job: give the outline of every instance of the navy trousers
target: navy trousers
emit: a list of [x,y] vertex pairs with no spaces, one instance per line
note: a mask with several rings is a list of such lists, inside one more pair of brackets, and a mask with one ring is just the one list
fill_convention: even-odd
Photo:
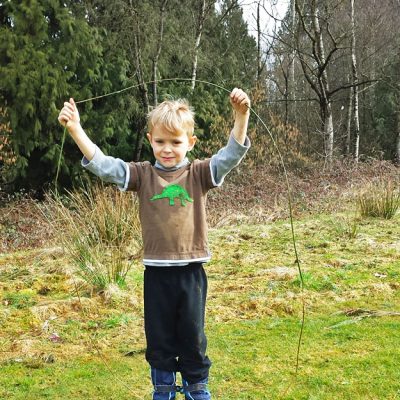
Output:
[[144,296],[145,330],[147,343],[146,358],[151,367],[161,370],[181,373],[183,379],[190,383],[197,383],[206,379],[211,363],[206,354],[207,341],[204,331],[205,307],[207,292],[207,279],[202,263],[193,263],[186,266],[174,267],[154,267],[146,266],[144,277]]

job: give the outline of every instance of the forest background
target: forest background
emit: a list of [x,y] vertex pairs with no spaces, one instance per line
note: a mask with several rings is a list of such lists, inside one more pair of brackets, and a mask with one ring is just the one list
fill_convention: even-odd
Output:
[[[207,158],[226,144],[233,118],[227,92],[236,86],[249,92],[253,109],[248,133],[253,144],[243,162],[229,174],[222,187],[207,196],[212,260],[206,265],[209,281],[207,328],[213,369],[210,386],[214,398],[227,400],[266,399],[309,400],[398,399],[400,395],[400,309],[400,195],[399,191],[400,133],[400,0],[255,0],[241,1],[185,0],[0,0],[0,399],[151,399],[151,384],[145,359],[140,225],[135,196],[95,184],[80,164],[81,154],[67,134],[63,147],[63,129],[56,120],[60,109],[69,96],[80,101],[129,88],[121,93],[79,103],[82,126],[105,153],[127,160],[152,160],[152,152],[145,138],[147,113],[165,98],[186,97],[195,108],[198,143],[190,157]],[[282,159],[287,167],[288,186],[282,174]],[[285,16],[277,12],[285,4]],[[291,189],[291,213],[287,205]]]
[[[82,124],[94,141],[107,153],[126,160],[151,159],[152,155],[145,140],[146,116],[150,109],[165,98],[186,97],[196,110],[196,133],[201,140],[193,157],[208,157],[225,143],[232,118],[226,91],[202,82],[207,81],[228,89],[238,86],[249,92],[253,107],[270,129],[288,165],[297,169],[316,169],[350,160],[359,161],[382,159],[396,162],[400,161],[400,37],[398,33],[400,4],[398,0],[365,1],[343,0],[294,0],[289,2],[286,14],[280,21],[274,7],[280,2],[263,0],[255,1],[250,34],[240,1],[188,0],[183,2],[174,0],[143,1],[125,0],[108,1],[98,0],[59,1],[51,0],[0,0],[0,168],[1,190],[11,192],[22,188],[40,193],[54,182],[61,149],[62,128],[58,125],[57,115],[64,101],[72,96],[78,101],[136,85],[133,89],[120,94],[80,104]],[[251,165],[278,165],[279,159],[264,128],[255,117],[249,132],[254,145],[250,155]],[[69,187],[82,182],[83,172],[79,164],[79,151],[68,138],[61,159],[59,185]],[[162,81],[166,78],[181,78],[187,81]],[[267,27],[262,16],[269,14]]]

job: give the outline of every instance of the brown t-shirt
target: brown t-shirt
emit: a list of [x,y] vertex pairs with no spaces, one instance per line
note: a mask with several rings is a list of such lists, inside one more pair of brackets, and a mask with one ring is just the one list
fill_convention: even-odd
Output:
[[210,159],[202,161],[197,160],[175,171],[164,171],[154,167],[149,162],[129,163],[130,176],[128,190],[138,191],[140,217],[144,247],[144,262],[154,260],[162,262],[176,260],[188,262],[209,257],[210,253],[208,247],[206,213],[206,202],[207,192],[214,187],[210,169]]

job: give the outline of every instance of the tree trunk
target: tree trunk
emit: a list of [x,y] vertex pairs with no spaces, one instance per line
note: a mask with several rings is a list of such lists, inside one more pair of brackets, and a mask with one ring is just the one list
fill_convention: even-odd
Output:
[[332,112],[332,108],[330,103],[329,102],[326,106],[325,118],[324,125],[324,131],[326,139],[326,155],[328,164],[331,164],[333,159],[334,139],[333,117]]
[[398,110],[397,115],[397,132],[396,149],[396,164],[400,165],[400,110]]
[[168,0],[161,0],[160,10],[159,31],[158,30],[159,35],[157,45],[157,49],[155,54],[153,58],[153,81],[152,85],[153,99],[153,104],[155,108],[158,103],[158,95],[157,90],[158,86],[157,82],[158,76],[158,62],[161,52],[163,40],[164,31],[165,13]]
[[[130,3],[134,22],[135,26],[134,37],[133,56],[136,64],[137,70],[137,79],[139,86],[139,90],[142,104],[143,114],[145,117],[149,112],[149,102],[147,85],[144,76],[144,72],[142,59],[141,54],[141,47],[140,32],[139,19],[137,13],[133,7],[131,0]],[[140,160],[143,144],[144,137],[146,129],[146,118],[143,118],[142,124],[136,139],[136,143],[134,157],[134,161],[138,161]]]
[[295,80],[295,57],[296,53],[295,49],[296,37],[296,28],[295,30],[296,22],[296,0],[291,0],[291,5],[290,3],[292,18],[291,23],[292,45],[292,49],[289,60],[289,68],[288,89],[289,91],[288,96],[290,103],[290,108],[292,117],[290,118],[292,123],[296,125],[296,111]]
[[260,83],[262,70],[263,69],[262,64],[262,57],[261,38],[261,34],[260,13],[260,9],[261,5],[259,0],[257,6],[257,15],[256,19],[257,29],[257,74],[256,81],[257,87],[258,89],[261,85],[261,81]]
[[351,87],[349,90],[349,96],[348,111],[347,116],[346,137],[346,144],[345,153],[347,157],[350,157],[351,153],[351,126],[353,106],[353,91]]
[[360,135],[359,112],[359,108],[358,85],[359,81],[358,78],[358,74],[356,54],[356,44],[355,27],[354,4],[354,0],[351,0],[351,29],[352,33],[351,46],[352,70],[353,95],[354,101],[354,110],[353,114],[354,118],[354,134],[355,142],[354,153],[354,157],[356,164],[359,160],[359,145]]
[[313,3],[313,28],[315,36],[315,55],[318,60],[318,66],[320,70],[319,74],[318,83],[320,88],[320,92],[322,100],[320,103],[322,105],[321,114],[325,117],[323,118],[324,124],[324,134],[325,140],[326,156],[328,163],[331,163],[333,158],[334,138],[333,119],[331,101],[329,94],[329,85],[326,66],[325,68],[326,61],[325,52],[321,28],[319,22],[319,10],[314,0]]
[[194,90],[196,83],[197,72],[198,62],[198,54],[200,46],[201,38],[203,30],[206,14],[206,0],[201,0],[198,20],[197,22],[195,42],[194,49],[192,67],[192,77],[191,86],[192,90]]

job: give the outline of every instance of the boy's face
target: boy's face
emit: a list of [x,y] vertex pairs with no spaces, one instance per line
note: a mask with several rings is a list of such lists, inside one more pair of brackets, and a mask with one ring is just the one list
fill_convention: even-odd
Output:
[[149,140],[152,147],[155,158],[161,165],[167,168],[173,167],[180,163],[185,157],[188,151],[190,151],[194,146],[197,140],[196,136],[189,136],[185,133],[180,134],[178,135],[170,133],[162,124],[157,124],[153,127],[152,132],[147,134]]

